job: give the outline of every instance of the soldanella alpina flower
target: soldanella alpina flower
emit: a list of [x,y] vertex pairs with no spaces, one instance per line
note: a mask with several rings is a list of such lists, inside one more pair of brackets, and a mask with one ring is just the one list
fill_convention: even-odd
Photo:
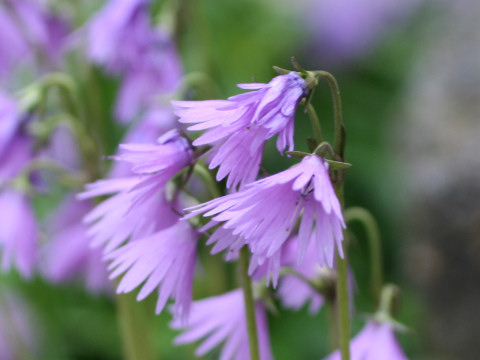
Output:
[[108,71],[124,76],[116,103],[115,112],[119,120],[124,122],[129,120],[152,104],[154,95],[173,91],[180,81],[183,72],[180,60],[169,34],[152,26],[149,11],[149,4],[152,0],[111,0],[98,12],[89,25],[88,49],[90,58],[96,63],[104,65]]
[[144,238],[133,241],[119,248],[108,255],[105,259],[113,261],[109,266],[112,279],[124,273],[124,275],[117,288],[118,293],[130,292],[143,284],[137,299],[142,300],[158,287],[159,297],[155,312],[160,313],[169,299],[175,299],[174,314],[184,320],[188,315],[192,298],[192,289],[197,247],[198,233],[190,227],[188,223],[179,221],[175,225]]
[[[175,318],[171,324],[172,328],[185,331],[175,339],[174,343],[178,345],[191,343],[205,338],[196,351],[196,356],[203,356],[221,343],[224,343],[219,356],[219,360],[250,360],[248,334],[245,313],[245,305],[242,290],[238,289],[222,295],[193,302],[190,315],[186,322],[179,318]],[[257,302],[255,306],[255,314],[257,327],[260,356],[260,360],[272,360],[273,358],[271,350],[265,308],[261,302]]]
[[94,205],[89,201],[79,201],[72,196],[68,196],[59,207],[49,217],[46,228],[49,241],[43,248],[42,257],[42,272],[47,279],[55,283],[65,283],[79,278],[83,280],[87,289],[92,292],[110,291],[112,287],[108,278],[106,266],[102,258],[102,250],[98,248],[91,248],[86,226],[81,220]]
[[[211,236],[208,243],[222,243],[221,248],[236,252],[241,245],[248,245],[253,255],[250,268],[250,274],[266,260],[276,256],[292,233],[297,221],[301,217],[298,233],[298,263],[302,262],[311,239],[315,240],[318,265],[333,267],[336,247],[343,258],[342,242],[343,238],[342,229],[345,225],[340,204],[330,180],[328,163],[315,154],[304,158],[299,164],[279,173],[249,184],[242,190],[187,209],[193,212],[186,217],[202,214],[213,219],[203,229],[222,224]],[[275,283],[278,276],[279,266],[274,266],[271,274]]]
[[[394,328],[389,323],[378,323],[373,321],[369,321],[362,330],[351,342],[351,360],[407,360],[407,358],[400,346],[395,335]],[[341,353],[337,350],[323,360],[341,360]]]
[[187,141],[181,137],[173,130],[159,138],[157,144],[136,144],[120,145],[121,151],[114,159],[130,164],[132,175],[127,178],[120,178],[101,180],[87,186],[87,191],[79,195],[80,200],[106,195],[113,195],[93,209],[86,217],[85,222],[90,223],[89,234],[93,239],[93,245],[104,245],[107,252],[117,247],[127,240],[142,238],[172,225],[177,221],[178,217],[174,199],[169,202],[166,192],[166,184],[174,175],[185,167],[190,165],[192,160],[192,150]]
[[293,150],[294,115],[300,100],[307,95],[305,80],[294,71],[286,75],[281,75],[274,78],[267,84],[263,83],[239,84],[240,88],[254,91],[230,97],[226,100],[188,101],[172,101],[181,123],[190,124],[189,130],[193,131],[208,130],[193,142],[194,146],[212,145],[207,161],[211,169],[218,167],[217,180],[221,180],[228,176],[227,187],[232,188],[249,183],[256,179],[260,166],[265,141],[278,133],[277,148],[281,153],[288,146],[289,150]]

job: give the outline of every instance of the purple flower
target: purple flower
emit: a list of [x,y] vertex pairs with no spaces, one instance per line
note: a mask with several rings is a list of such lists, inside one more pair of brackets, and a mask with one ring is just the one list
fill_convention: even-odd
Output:
[[148,4],[152,0],[111,0],[94,16],[89,26],[88,41],[89,48],[88,49],[89,55],[94,62],[105,65],[111,71],[116,73],[123,72],[134,65],[150,47],[152,30],[151,32]]
[[[387,323],[377,323],[370,320],[363,329],[351,342],[351,360],[406,360],[408,359],[399,345],[395,335],[393,327]],[[323,360],[341,360],[341,353],[337,350]]]
[[217,181],[228,176],[227,187],[232,188],[249,183],[256,179],[258,173],[265,141],[278,133],[277,148],[281,153],[288,145],[289,150],[293,150],[294,143],[293,139],[294,117],[297,106],[302,97],[306,96],[307,91],[304,79],[294,71],[286,75],[277,76],[267,84],[259,83],[238,85],[241,89],[258,90],[231,97],[227,100],[191,101],[176,101],[172,102],[182,123],[193,124],[187,129],[193,131],[208,130],[192,143],[197,146],[204,145],[211,145],[212,149],[207,160],[210,170],[218,166]]
[[[244,190],[215,199],[188,209],[193,211],[188,218],[201,213],[212,218],[211,222],[205,226],[203,230],[221,223],[221,226],[211,235],[208,244],[218,243],[217,252],[225,249],[234,252],[247,243],[252,253],[250,274],[267,259],[278,258],[282,246],[289,237],[299,217],[303,213],[298,232],[298,263],[302,263],[313,232],[316,245],[317,258],[320,266],[333,267],[336,246],[342,258],[343,254],[341,243],[343,239],[342,229],[345,225],[340,205],[329,178],[328,163],[316,155],[306,157],[298,164],[284,171],[247,185]],[[279,264],[278,259],[272,269],[271,275],[275,283],[278,278]]]
[[[5,150],[10,144],[10,142],[17,132],[18,126],[19,128],[21,122],[21,118],[18,111],[17,104],[8,96],[0,91],[0,158]],[[0,24],[2,23],[1,18],[1,12],[0,15]],[[0,35],[1,33],[1,24],[0,26]]]
[[60,53],[61,49],[65,42],[67,33],[67,25],[60,19],[48,13],[47,9],[37,1],[17,0],[6,0],[3,5],[0,5],[0,52],[2,55],[0,61],[0,75],[9,74],[14,66],[19,62],[23,62],[27,59],[30,59],[40,52],[44,59],[56,62]]
[[[196,356],[202,356],[224,341],[219,360],[250,360],[248,335],[247,330],[245,308],[242,290],[238,289],[228,293],[194,302],[192,306],[191,313],[186,323],[177,318],[171,323],[171,327],[178,330],[184,330],[183,334],[179,335],[173,342],[177,345],[191,343],[201,339],[206,338],[196,350]],[[273,359],[271,350],[265,310],[261,302],[257,302],[255,307],[260,355],[260,360],[269,360]]]
[[161,312],[169,298],[175,299],[174,313],[181,318],[188,317],[192,296],[192,288],[196,256],[197,241],[199,236],[187,223],[179,221],[174,225],[148,237],[133,241],[109,254],[105,259],[113,260],[109,267],[113,279],[121,274],[125,273],[117,288],[118,293],[130,292],[145,282],[136,299],[142,300],[158,287],[159,297],[156,308],[157,314]]
[[414,7],[421,1],[415,0],[399,1],[391,0],[371,0],[367,2],[361,2],[353,0],[327,0],[325,1],[306,1],[305,7],[309,10],[302,13],[306,16],[309,24],[314,31],[318,42],[326,56],[337,60],[353,58],[366,53],[381,38],[392,28],[401,24]]
[[0,248],[2,252],[2,270],[7,272],[13,264],[23,276],[30,277],[37,258],[37,250],[36,245],[38,232],[34,214],[32,210],[31,205],[26,195],[14,190],[7,189],[0,192],[0,212],[2,215],[2,219],[0,227]]
[[150,23],[150,16],[148,6],[151,0],[112,0],[96,15],[90,25],[89,32],[89,55],[94,62],[105,65],[109,71],[124,76],[116,104],[116,115],[122,121],[130,120],[142,110],[149,107],[153,101],[153,96],[157,94],[172,91],[177,85],[182,75],[182,67],[174,45],[168,34],[158,29],[153,29]]
[[102,259],[102,251],[99,249],[92,249],[89,245],[90,242],[87,235],[87,227],[82,223],[82,219],[92,206],[89,202],[80,202],[71,196],[66,198],[61,205],[50,217],[47,233],[50,239],[48,243],[44,248],[44,257],[43,261],[45,277],[51,281],[57,283],[61,283],[70,281],[80,276],[84,279],[87,289],[95,293],[103,291],[109,291],[111,287],[105,265]]
[[[309,311],[313,314],[318,312],[324,303],[324,298],[308,284],[304,281],[293,275],[286,275],[281,278],[278,290],[278,294],[284,307],[290,308],[296,310],[302,308],[305,304],[309,302]],[[323,272],[327,274],[334,271],[328,268],[319,266],[314,246],[314,242],[310,242],[303,262],[299,264],[294,260],[297,249],[298,243],[295,238],[287,242],[282,252],[282,265],[291,266],[294,270],[308,279],[313,279],[318,276]]]
[[100,204],[86,216],[85,221],[91,224],[88,234],[94,238],[93,245],[106,245],[107,252],[117,247],[128,239],[139,239],[171,226],[178,220],[178,213],[176,209],[176,197],[172,202],[168,201],[165,187],[167,183],[174,175],[185,167],[191,164],[192,158],[192,150],[187,141],[179,136],[176,131],[170,131],[158,139],[158,144],[138,144],[120,145],[121,153],[113,159],[129,163],[134,176],[129,178],[101,180],[87,186],[87,191],[79,195],[80,200],[105,195],[116,194]]

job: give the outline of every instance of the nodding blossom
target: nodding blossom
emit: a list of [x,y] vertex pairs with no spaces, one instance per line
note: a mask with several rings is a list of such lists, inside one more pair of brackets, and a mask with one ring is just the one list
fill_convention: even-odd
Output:
[[181,123],[189,124],[188,130],[194,131],[207,130],[192,143],[196,146],[207,145],[212,145],[207,161],[210,169],[218,167],[217,180],[221,180],[227,176],[227,187],[232,188],[252,182],[256,179],[260,166],[265,141],[278,133],[277,148],[281,153],[288,146],[289,150],[293,150],[294,115],[300,100],[307,95],[305,80],[294,71],[286,75],[281,75],[274,78],[267,84],[263,83],[239,84],[240,88],[254,91],[230,97],[226,100],[188,101],[176,101],[172,102]]
[[192,212],[186,218],[201,214],[205,217],[211,217],[211,221],[200,230],[204,230],[220,224],[210,237],[208,244],[216,243],[219,245],[216,250],[226,250],[236,253],[242,245],[248,245],[252,254],[250,274],[266,260],[274,260],[270,275],[273,279],[275,286],[279,273],[279,253],[286,240],[290,237],[298,219],[301,217],[297,240],[298,244],[297,257],[298,263],[302,262],[311,238],[315,240],[317,259],[320,266],[333,267],[336,247],[343,258],[342,242],[343,238],[342,229],[345,225],[340,204],[330,180],[328,162],[315,155],[304,157],[301,162],[284,171],[249,184],[242,190],[187,209]]
[[2,131],[0,137],[0,213],[2,217],[0,228],[1,269],[6,272],[14,265],[23,276],[27,277],[31,276],[37,257],[37,242],[38,230],[34,213],[29,198],[24,188],[25,184],[23,180],[28,181],[27,176],[20,174],[32,160],[34,155],[32,149],[32,139],[23,133],[22,127],[23,117],[17,110],[16,104],[5,97],[0,97],[0,124]]
[[[351,352],[351,360],[407,360],[407,358],[400,346],[395,335],[394,328],[389,323],[378,323],[373,321],[369,321],[359,334],[350,342]],[[341,360],[341,355],[338,350],[325,358],[324,360]]]
[[136,299],[141,300],[148,296],[151,292],[158,288],[159,296],[156,308],[157,315],[162,311],[168,299],[175,299],[174,314],[184,319],[188,316],[192,297],[192,291],[196,254],[197,240],[200,235],[185,222],[179,221],[175,225],[144,238],[129,243],[110,253],[105,259],[113,261],[109,266],[111,274],[110,278],[114,278],[125,273],[117,288],[118,293],[130,292],[144,283]]
[[25,60],[34,60],[33,57],[41,52],[43,61],[48,60],[54,63],[58,60],[58,57],[67,37],[67,31],[68,27],[65,22],[51,14],[48,11],[39,1],[27,0],[4,0],[0,5],[0,52],[2,55],[0,58],[0,77],[9,75],[17,64],[25,62]]
[[177,131],[173,130],[168,132],[158,139],[157,144],[136,144],[120,145],[121,153],[113,158],[117,161],[122,161],[130,164],[133,175],[127,178],[120,178],[101,180],[87,186],[87,191],[79,195],[80,200],[106,195],[114,195],[98,205],[85,217],[85,221],[90,224],[89,235],[93,237],[93,245],[104,245],[106,252],[111,251],[129,239],[139,239],[171,226],[178,220],[178,213],[176,209],[175,198],[169,202],[166,186],[168,181],[177,173],[185,167],[191,165],[193,152],[186,139],[180,137]]
[[[174,339],[174,343],[178,345],[191,343],[205,338],[195,352],[196,356],[203,356],[221,343],[224,343],[218,360],[246,360],[250,359],[249,345],[244,301],[242,289],[237,289],[222,295],[193,302],[191,312],[186,322],[176,317],[170,325],[174,329],[183,331],[183,333]],[[273,355],[271,350],[265,309],[262,303],[258,301],[255,305],[255,310],[260,358],[262,360],[273,360]]]
[[141,111],[149,107],[153,101],[153,96],[174,90],[178,84],[182,75],[182,67],[174,45],[167,33],[152,27],[150,19],[149,6],[150,0],[111,0],[98,12],[89,25],[88,52],[92,61],[105,66],[108,71],[124,76],[119,92],[115,108],[115,112],[119,120],[124,122],[130,120]]
[[[324,301],[323,296],[316,291],[308,284],[296,276],[287,274],[281,277],[278,288],[278,294],[283,306],[297,311],[309,302],[309,312],[313,314],[317,313],[323,305]],[[307,279],[313,279],[325,272],[327,276],[332,270],[328,268],[319,266],[315,250],[315,243],[311,241],[307,249],[304,261],[299,265],[295,259],[295,254],[297,250],[298,243],[295,238],[287,241],[287,243],[282,251],[281,258],[282,265],[291,267],[297,272],[302,275]]]
[[94,205],[88,201],[81,202],[77,200],[72,196],[68,196],[59,207],[49,216],[46,232],[49,239],[48,243],[43,247],[42,267],[44,276],[49,280],[55,283],[63,283],[71,281],[77,278],[82,278],[85,284],[86,289],[94,293],[105,292],[110,291],[112,287],[108,277],[106,266],[102,258],[102,249],[92,249],[90,245],[90,240],[87,235],[87,226],[81,221],[84,216]]

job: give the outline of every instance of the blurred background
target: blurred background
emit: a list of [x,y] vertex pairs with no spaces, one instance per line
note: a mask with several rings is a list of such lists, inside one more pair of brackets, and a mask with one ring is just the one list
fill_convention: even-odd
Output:
[[[340,85],[347,136],[346,161],[354,165],[346,172],[346,206],[362,206],[371,211],[378,221],[382,237],[383,259],[386,280],[399,285],[402,290],[402,300],[398,320],[412,330],[398,335],[409,359],[442,360],[475,359],[480,350],[478,339],[480,331],[480,161],[477,148],[480,137],[480,3],[475,1],[377,0],[302,0],[296,1],[251,0],[195,1],[170,0],[151,2],[152,23],[171,34],[180,56],[184,73],[203,73],[213,81],[209,91],[186,94],[196,98],[225,98],[240,92],[235,84],[253,81],[268,82],[274,76],[273,65],[292,70],[292,55],[306,70],[326,70],[334,74]],[[0,340],[13,336],[33,349],[34,359],[120,359],[122,351],[112,292],[107,286],[87,290],[83,281],[52,281],[38,273],[27,281],[14,271],[0,275],[2,298],[0,314],[11,314],[9,323],[0,315]],[[113,154],[126,129],[116,121],[115,103],[123,77],[87,60],[88,37],[86,32],[92,17],[105,4],[100,1],[51,1],[38,1],[63,22],[68,33],[60,54],[50,68],[71,74],[85,93],[93,80],[98,105],[97,118],[103,125],[104,143],[98,158]],[[305,308],[298,312],[286,310],[268,317],[275,359],[320,359],[329,352],[325,310],[312,317]],[[362,226],[352,224],[349,253],[356,283],[353,335],[363,327],[365,313],[372,312],[369,279],[368,247]],[[148,317],[150,329],[142,329],[146,337],[151,336],[162,359],[193,359],[194,346],[173,347],[172,341],[176,333],[168,328],[170,314],[154,315],[155,298],[151,296],[139,307],[137,316]],[[22,56],[4,67],[0,82],[2,92],[14,94],[41,76],[37,57]],[[332,139],[333,114],[329,89],[326,82],[318,87],[313,100],[328,138]],[[37,217],[46,221],[64,192],[53,189],[35,198],[34,204]],[[263,166],[271,173],[284,169],[295,161],[280,156],[271,141],[267,147]],[[300,110],[297,117],[295,138],[297,150],[307,151],[306,137],[312,135],[308,119]],[[208,285],[209,277],[200,275],[196,289],[196,299],[233,288],[234,284]],[[56,151],[65,152],[71,143],[63,138]],[[10,35],[4,32],[0,38],[5,44]],[[29,21],[18,11],[16,20]],[[213,359],[219,354],[211,354],[204,359]]]

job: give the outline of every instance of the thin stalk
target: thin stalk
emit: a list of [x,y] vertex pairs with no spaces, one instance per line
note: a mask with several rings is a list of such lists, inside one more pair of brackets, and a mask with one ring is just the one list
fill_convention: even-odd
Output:
[[378,305],[383,282],[381,247],[381,240],[378,225],[372,214],[366,209],[359,207],[354,207],[346,209],[345,213],[345,220],[348,222],[356,220],[362,223],[365,229],[369,246],[370,269],[371,283],[371,288],[376,307]]
[[260,360],[257,329],[256,321],[254,300],[252,288],[251,279],[248,274],[249,252],[248,248],[245,245],[240,252],[239,266],[242,285],[244,296],[246,315],[250,352],[250,360]]
[[324,71],[315,71],[315,73],[319,79],[324,78],[329,84],[331,91],[333,103],[334,111],[335,134],[334,137],[334,151],[340,158],[342,161],[344,159],[345,143],[346,131],[343,122],[343,118],[341,101],[340,90],[337,82],[334,76],[328,72]]
[[125,360],[152,360],[155,358],[151,351],[152,345],[149,337],[150,331],[145,328],[145,314],[139,314],[139,310],[143,310],[135,305],[137,305],[135,300],[131,294],[118,294],[116,298],[117,300],[117,311],[124,351]]
[[307,113],[311,123],[314,132],[315,140],[316,138],[318,144],[322,143],[323,141],[323,134],[318,116],[312,104],[308,102],[307,109]]
[[338,339],[337,340],[338,328],[336,318],[336,310],[335,301],[326,301],[327,319],[328,327],[328,331],[330,347],[331,351],[333,351],[337,349]]
[[222,196],[218,188],[217,182],[215,180],[210,172],[205,166],[198,163],[196,163],[193,170],[195,174],[197,174],[208,188],[213,198],[217,198]]

